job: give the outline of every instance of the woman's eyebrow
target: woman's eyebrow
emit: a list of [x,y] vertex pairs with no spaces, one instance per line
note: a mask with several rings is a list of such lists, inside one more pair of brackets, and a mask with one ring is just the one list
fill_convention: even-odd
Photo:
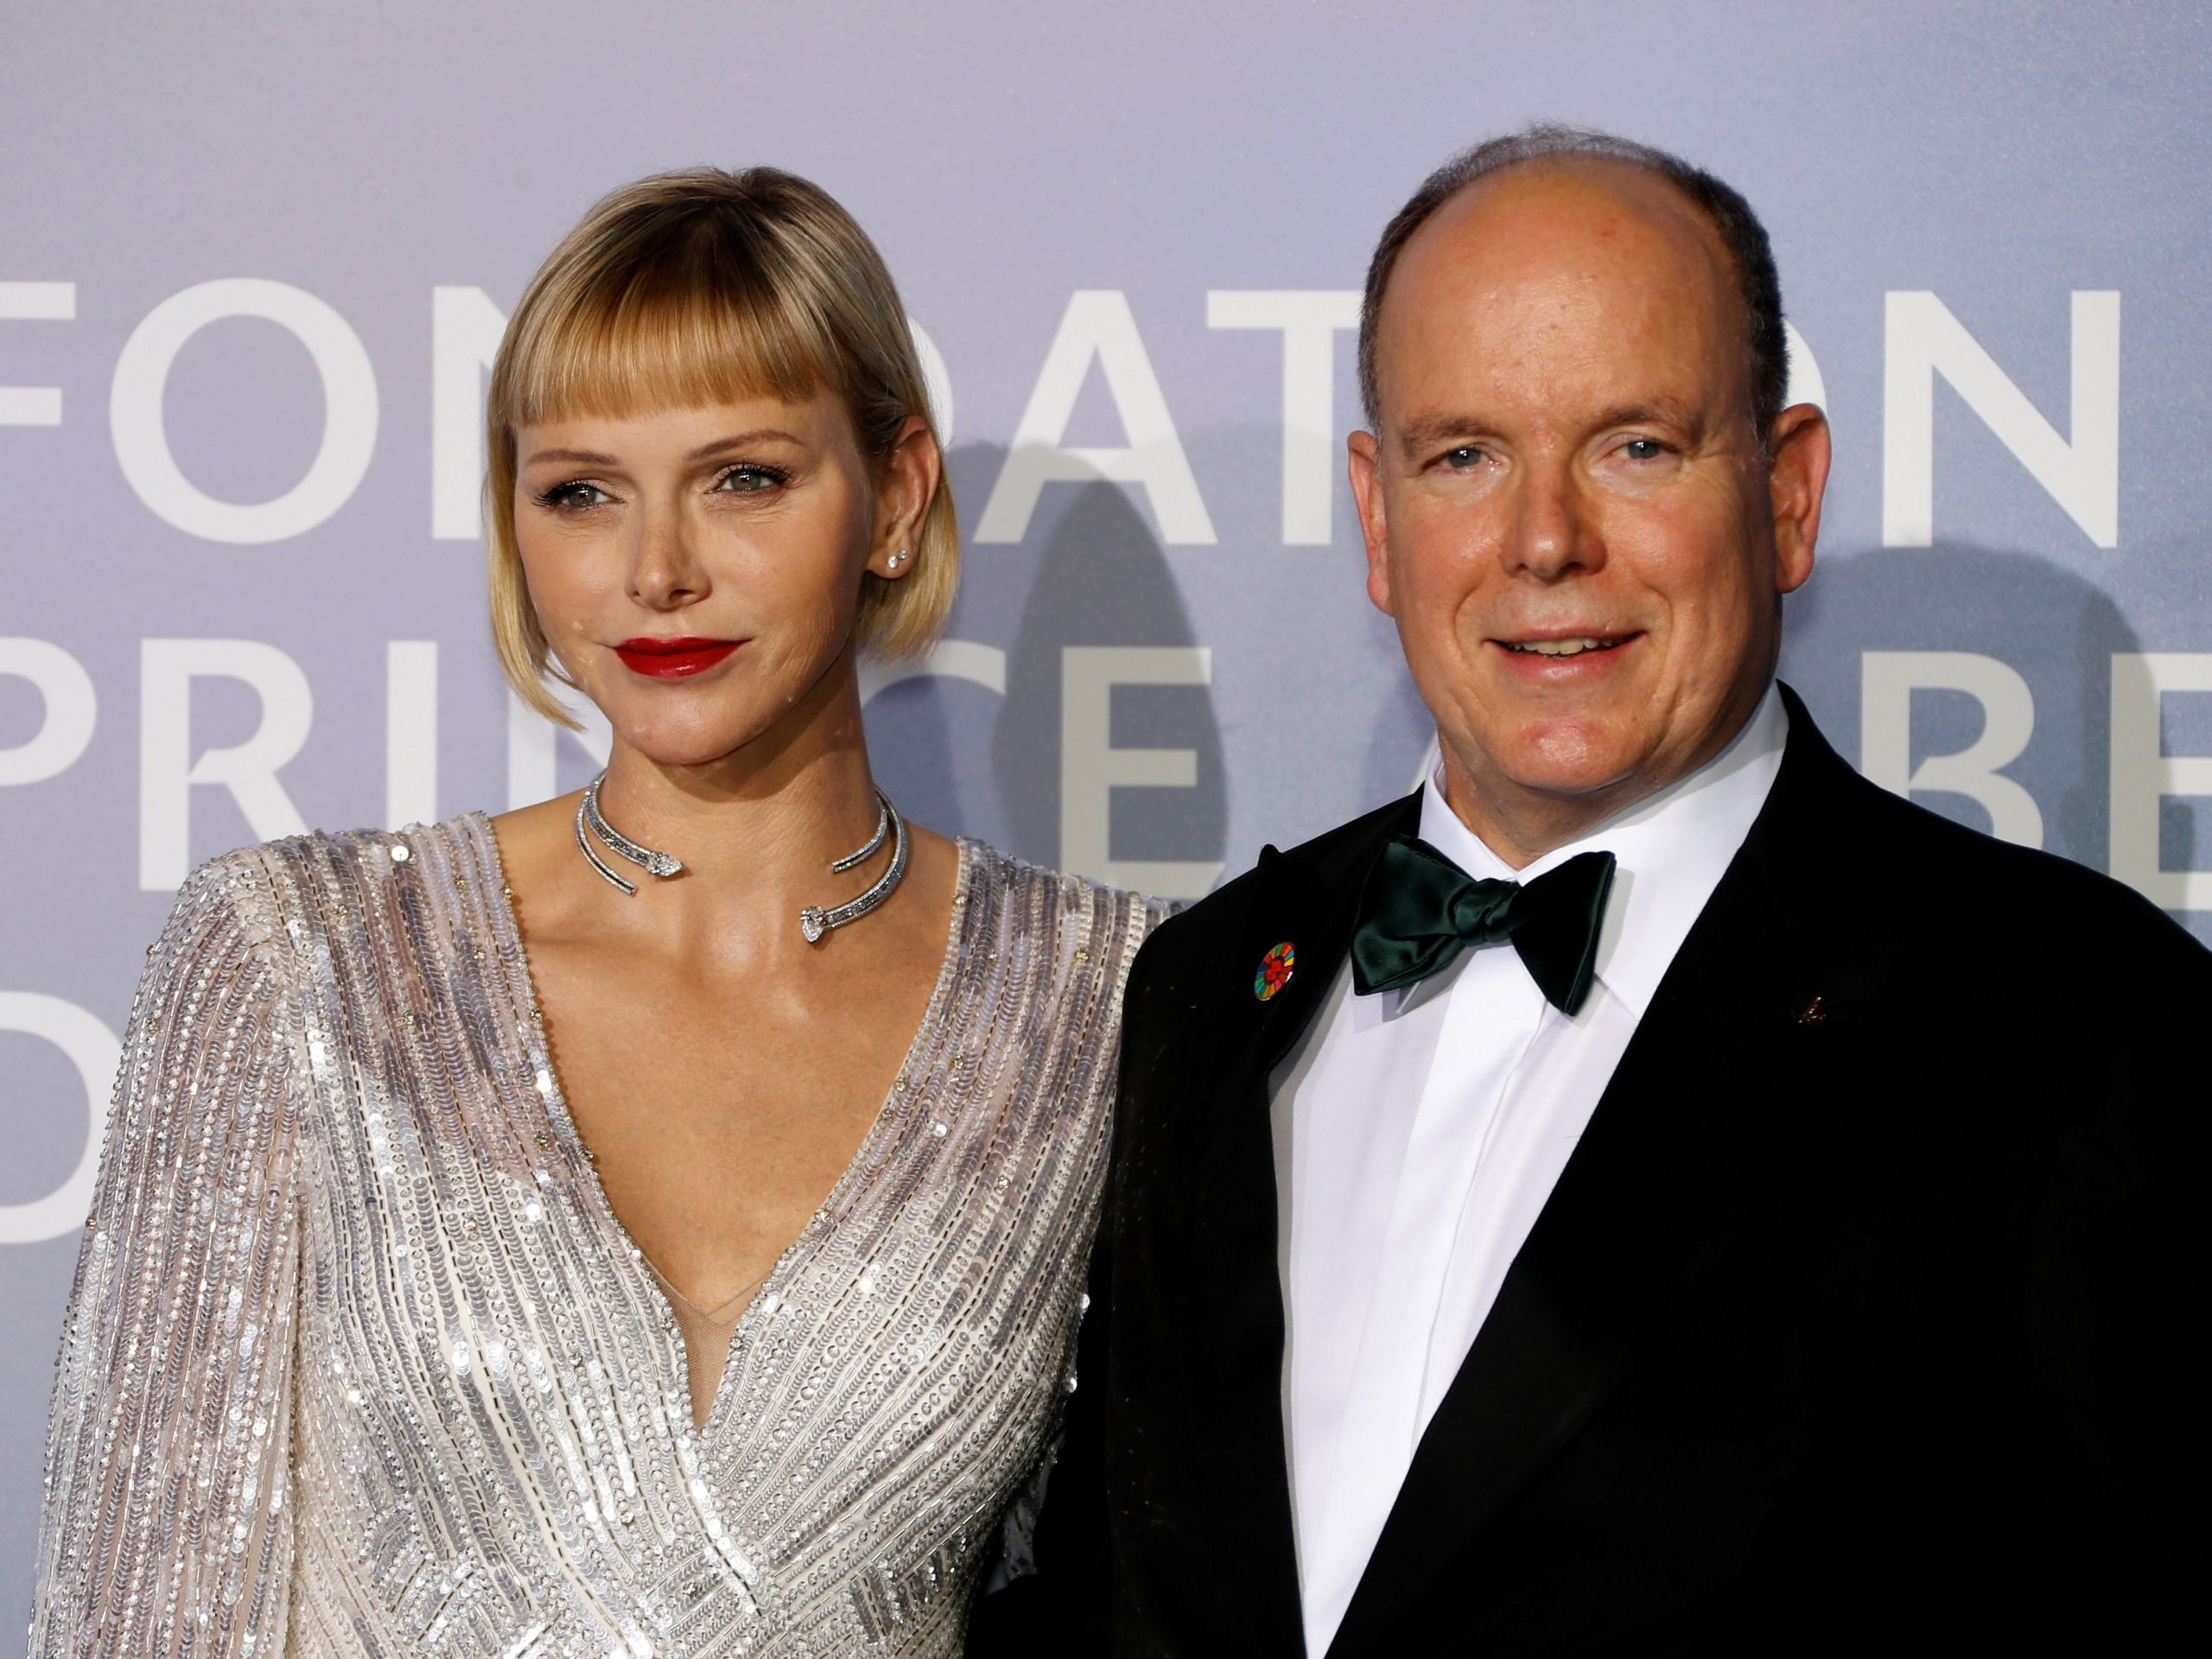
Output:
[[727,450],[763,442],[778,441],[797,445],[802,442],[797,436],[781,429],[760,428],[721,438],[691,451],[686,459],[696,462]]
[[594,467],[612,467],[619,464],[615,457],[600,453],[565,448],[546,448],[534,452],[524,465],[528,466],[555,461]]

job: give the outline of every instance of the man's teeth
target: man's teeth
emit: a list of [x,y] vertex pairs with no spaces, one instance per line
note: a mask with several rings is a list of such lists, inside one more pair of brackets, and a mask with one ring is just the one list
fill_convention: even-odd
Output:
[[1576,639],[1567,639],[1510,643],[1508,648],[1518,652],[1530,652],[1553,657],[1572,657],[1586,652],[1605,649],[1618,643],[1615,639],[1592,636]]

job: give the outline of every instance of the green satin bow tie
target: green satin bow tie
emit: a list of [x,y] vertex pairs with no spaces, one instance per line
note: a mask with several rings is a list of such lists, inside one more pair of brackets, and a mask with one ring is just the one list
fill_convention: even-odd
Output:
[[1364,883],[1351,951],[1356,990],[1362,995],[1412,985],[1446,968],[1465,948],[1510,938],[1535,982],[1549,1001],[1571,1016],[1580,1009],[1593,982],[1597,944],[1617,861],[1610,852],[1582,853],[1528,883],[1471,878],[1434,848],[1414,836],[1397,836],[1387,846]]

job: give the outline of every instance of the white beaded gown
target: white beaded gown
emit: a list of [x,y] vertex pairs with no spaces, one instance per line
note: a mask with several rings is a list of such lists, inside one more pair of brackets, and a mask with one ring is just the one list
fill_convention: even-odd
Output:
[[139,990],[59,1362],[32,1643],[34,1656],[483,1656],[486,1658],[958,1653],[969,1600],[1046,1457],[1066,1393],[1108,1141],[1122,981],[1160,906],[963,842],[948,954],[901,1073],[854,1160],[742,1316],[704,1427],[694,1431],[684,1353],[670,1305],[608,1205],[562,1099],[488,822],[475,816],[402,833],[302,836],[219,858],[187,882]]

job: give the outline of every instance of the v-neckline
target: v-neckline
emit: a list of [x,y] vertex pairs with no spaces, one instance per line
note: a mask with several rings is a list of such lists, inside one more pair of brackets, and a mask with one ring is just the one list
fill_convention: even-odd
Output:
[[664,1332],[676,1336],[674,1354],[664,1342],[663,1357],[673,1357],[684,1408],[679,1415],[681,1431],[702,1446],[721,1426],[740,1347],[756,1314],[768,1318],[785,1300],[783,1289],[802,1255],[825,1236],[841,1202],[879,1161],[880,1145],[892,1132],[900,1103],[915,1096],[913,1067],[927,1038],[939,1023],[961,963],[980,845],[964,836],[956,838],[957,866],[944,950],[927,1004],[881,1103],[851,1158],[799,1231],[784,1249],[731,1331],[716,1386],[702,1421],[691,1397],[689,1363],[674,1312],[658,1273],[608,1200],[594,1156],[574,1122],[548,1038],[530,957],[505,869],[504,853],[487,813],[469,813],[470,827],[481,839],[497,890],[485,900],[504,950],[512,963],[509,975],[526,1013],[524,1046],[544,1086],[533,1091],[574,1157],[598,1224],[632,1277],[664,1311]]

